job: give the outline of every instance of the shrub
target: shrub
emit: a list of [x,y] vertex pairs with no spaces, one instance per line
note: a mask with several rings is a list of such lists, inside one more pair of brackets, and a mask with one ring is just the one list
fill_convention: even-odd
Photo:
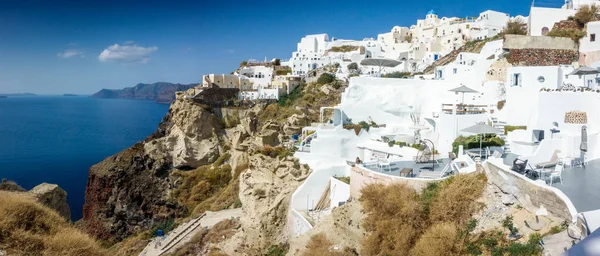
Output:
[[419,256],[442,255],[463,255],[462,249],[464,248],[460,238],[460,233],[457,228],[456,225],[450,222],[439,223],[432,226],[420,237],[411,251],[411,255]]
[[518,19],[514,19],[507,22],[506,26],[502,32],[502,34],[509,34],[522,35],[526,35],[527,33],[526,29],[526,25],[522,19],[516,18]]
[[322,232],[312,236],[307,246],[307,251],[302,255],[311,256],[352,256],[355,254],[346,247],[343,252],[335,251],[330,251],[330,247],[334,245]]
[[[480,146],[483,148],[487,147],[498,146],[502,146],[506,143],[501,139],[494,134],[488,135],[490,134],[482,136],[480,135],[475,135],[466,137],[462,136],[457,137],[452,144],[452,153],[453,151],[456,155],[458,152],[459,145],[463,145],[463,148],[466,149],[480,148]],[[482,141],[480,144],[480,139]]]
[[279,99],[278,102],[279,106],[284,107],[292,105],[294,103],[301,98],[302,98],[304,89],[306,85],[306,84],[303,83],[295,87],[293,91],[289,94],[282,95]]
[[504,127],[504,134],[507,135],[509,131],[510,132],[516,130],[526,130],[527,128],[527,126],[514,126],[508,125]]
[[327,51],[332,52],[347,52],[359,50],[359,46],[347,45],[343,45],[341,46],[334,46],[332,47]]
[[586,32],[582,30],[576,29],[554,29],[547,33],[547,36],[556,37],[563,37],[570,38],[575,41],[577,42],[582,38],[586,36]]
[[[203,166],[191,171],[176,171],[173,175],[181,177],[181,185],[173,192],[173,196],[190,210],[198,213],[197,206],[201,203],[205,203],[204,201],[210,198],[227,187],[232,179],[231,166],[227,164],[217,167]],[[233,198],[231,200],[233,203]]]
[[388,78],[405,78],[410,76],[412,74],[409,72],[404,72],[397,71],[389,73],[383,75],[383,77]]
[[506,102],[506,100],[502,100],[497,102],[497,106],[498,110],[502,110]]
[[335,81],[336,79],[337,78],[333,75],[329,73],[323,73],[317,80],[317,84],[321,84],[320,85],[331,83]]
[[597,14],[599,10],[598,6],[597,6],[593,4],[591,5],[582,5],[574,15],[574,19],[578,24],[582,29],[588,22],[597,20]]
[[425,219],[422,210],[419,197],[415,190],[401,183],[395,183],[387,186],[381,186],[381,184],[369,184],[362,189],[362,194],[360,201],[366,214],[363,220],[363,225],[366,231],[371,232],[363,239],[363,253],[367,255],[408,255],[410,250],[422,232]]
[[226,154],[223,154],[217,158],[217,160],[213,163],[213,167],[217,167],[221,165],[231,157],[232,156],[228,153],[224,153]]
[[396,140],[392,140],[388,142],[388,146],[390,147],[394,146],[396,142],[394,141]]
[[502,222],[502,227],[506,228],[510,233],[511,235],[515,235],[518,234],[519,229],[515,227],[513,223],[513,216],[509,216],[511,215],[507,216],[506,217]]
[[397,140],[396,145],[400,145],[398,146],[402,147],[409,145],[405,142],[399,141],[398,141]]
[[472,215],[478,210],[478,205],[476,201],[482,194],[487,181],[485,174],[471,174],[467,175],[455,175],[441,182],[439,194],[433,200],[430,205],[430,209],[429,218],[432,223],[452,221],[460,225],[464,225],[470,220]]
[[354,62],[349,64],[348,63],[347,68],[349,70],[358,70],[358,64]]
[[288,67],[284,69],[280,69],[276,70],[276,75],[286,75],[292,72],[291,68]]
[[287,253],[289,249],[289,244],[285,243],[281,243],[283,244],[271,245],[268,249],[266,255],[267,256],[285,256]]

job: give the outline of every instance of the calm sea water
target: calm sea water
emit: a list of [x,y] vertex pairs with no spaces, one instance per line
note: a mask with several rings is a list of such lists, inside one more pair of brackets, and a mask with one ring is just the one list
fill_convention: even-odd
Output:
[[168,105],[163,105],[148,101],[105,99],[98,99],[83,97],[40,96],[36,97],[0,98],[0,177],[15,181],[26,189],[30,189],[43,182],[54,183],[67,191],[73,220],[81,219],[85,188],[89,167],[143,139],[154,131],[168,110]]

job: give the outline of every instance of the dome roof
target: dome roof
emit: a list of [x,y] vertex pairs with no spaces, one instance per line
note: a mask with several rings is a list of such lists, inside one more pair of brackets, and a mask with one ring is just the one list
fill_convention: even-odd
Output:
[[432,15],[437,15],[437,13],[432,9],[427,13],[427,15],[434,14]]

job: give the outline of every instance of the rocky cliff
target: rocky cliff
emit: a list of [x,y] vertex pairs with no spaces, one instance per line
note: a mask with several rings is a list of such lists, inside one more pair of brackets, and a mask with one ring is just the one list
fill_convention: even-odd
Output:
[[222,135],[218,120],[207,106],[181,97],[174,102],[156,131],[145,140],[117,154],[106,159],[90,168],[86,190],[83,217],[89,233],[101,239],[114,239],[119,240],[129,235],[149,229],[185,214],[186,210],[181,204],[170,196],[173,186],[170,173],[174,168],[183,169],[190,169],[213,162],[219,155],[219,145]]
[[127,99],[152,100],[161,103],[171,103],[175,98],[175,93],[178,91],[184,91],[195,86],[197,84],[176,84],[164,82],[157,82],[159,83],[147,84],[140,83],[135,86],[122,89],[103,89],[91,96],[94,98],[114,98]]

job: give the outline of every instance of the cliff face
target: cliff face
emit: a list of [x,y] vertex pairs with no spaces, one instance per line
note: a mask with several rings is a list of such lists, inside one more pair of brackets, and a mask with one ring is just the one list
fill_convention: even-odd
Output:
[[126,236],[146,230],[185,214],[185,208],[170,196],[174,184],[169,175],[173,168],[187,169],[210,163],[219,156],[219,144],[221,131],[216,118],[207,107],[181,97],[174,102],[155,133],[149,136],[146,140],[102,161],[90,168],[86,190],[83,217],[89,233],[99,238],[120,240]]
[[175,100],[175,95],[176,91],[183,91],[193,87],[197,84],[177,84],[162,82],[150,84],[138,84],[134,87],[130,87],[119,90],[108,89],[104,89],[92,95],[93,98],[114,98],[127,99],[152,100],[161,103],[169,103]]

